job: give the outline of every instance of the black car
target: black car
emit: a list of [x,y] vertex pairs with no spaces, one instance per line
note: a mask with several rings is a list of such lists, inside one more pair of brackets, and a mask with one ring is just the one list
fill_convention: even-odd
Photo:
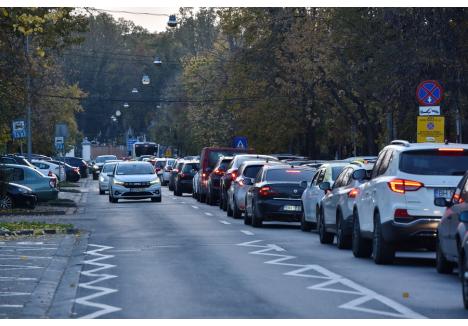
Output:
[[66,177],[66,181],[73,182],[77,182],[79,181],[81,177],[79,168],[77,167],[72,166],[67,163],[59,161],[54,160],[50,160],[51,163],[58,164],[64,166]]
[[184,163],[184,160],[182,159],[178,159],[174,165],[173,169],[171,170],[169,179],[168,188],[170,191],[174,191],[175,181],[177,175],[181,169]]
[[258,173],[253,186],[248,190],[246,198],[246,207],[245,212],[246,216],[246,220],[250,219],[251,226],[260,227],[264,221],[300,221],[302,214],[302,205],[301,196],[304,190],[308,180],[312,180],[313,170],[303,166],[293,167],[286,165],[265,165]]
[[[462,266],[463,251],[462,242],[464,238],[468,236],[468,172],[466,172],[456,188],[451,200],[447,200],[444,198],[435,198],[435,205],[445,207],[447,207],[440,221],[437,231],[436,268],[438,272],[444,274],[451,273],[455,265]],[[460,274],[462,278],[462,268],[459,268]]]
[[33,193],[31,189],[25,186],[13,183],[0,181],[0,209],[10,209],[20,207],[34,208],[37,201],[37,197]]
[[230,163],[234,158],[231,156],[223,156],[218,159],[213,171],[210,174],[208,178],[207,185],[207,190],[206,203],[210,205],[214,205],[218,201],[220,197],[220,182],[221,178],[225,173]]
[[82,158],[74,157],[58,157],[57,160],[60,161],[67,163],[72,166],[77,167],[79,168],[81,177],[83,178],[87,178],[88,176],[88,164]]
[[9,154],[1,156],[0,157],[0,163],[11,164],[17,164],[26,166],[30,167],[34,169],[37,169],[34,165],[29,162],[25,157],[17,155]]
[[198,161],[190,161],[184,163],[175,177],[174,184],[174,195],[178,196],[182,196],[183,193],[193,193],[193,185],[192,181],[194,176],[200,168],[200,165]]

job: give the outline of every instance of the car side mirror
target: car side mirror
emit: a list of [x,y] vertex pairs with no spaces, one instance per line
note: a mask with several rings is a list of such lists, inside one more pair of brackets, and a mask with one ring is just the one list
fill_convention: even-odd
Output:
[[435,206],[444,207],[450,207],[451,205],[451,201],[446,199],[447,198],[440,197],[436,197],[434,200],[434,204]]
[[356,169],[352,174],[352,178],[355,180],[361,181],[365,179],[367,175],[366,170],[364,169]]
[[300,186],[303,188],[307,188],[308,184],[307,181],[301,181]]
[[251,178],[245,178],[244,181],[245,184],[248,185],[253,185],[253,182]]
[[464,211],[460,213],[459,220],[462,222],[468,223],[468,211]]
[[114,177],[114,174],[110,173],[111,174],[107,174],[108,177]]
[[331,189],[331,187],[330,182],[323,182],[319,184],[319,188],[324,191],[332,190]]

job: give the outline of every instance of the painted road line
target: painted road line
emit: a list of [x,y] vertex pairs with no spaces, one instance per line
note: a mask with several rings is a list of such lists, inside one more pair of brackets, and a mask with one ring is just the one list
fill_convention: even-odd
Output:
[[0,271],[12,270],[29,269],[40,269],[45,267],[40,266],[22,265],[6,265],[0,264]]
[[213,216],[213,214],[208,212],[205,212],[205,215],[209,216]]
[[191,206],[195,209],[199,209],[199,207],[194,205]]
[[4,304],[0,304],[0,308],[22,308],[25,306],[21,305],[16,305]]
[[0,254],[0,259],[4,259],[19,260],[38,259],[52,259],[53,257],[36,256],[18,255],[12,255]]
[[227,225],[231,224],[232,223],[223,220],[219,220],[220,223]]
[[181,204],[186,204],[186,202],[184,201],[182,201]]
[[0,292],[0,297],[15,296],[20,296],[31,295],[31,293],[21,292]]
[[5,281],[37,281],[37,278],[18,277],[0,277],[0,282]]
[[254,235],[254,233],[250,231],[244,230],[239,231],[245,234],[245,235],[249,235],[250,236]]

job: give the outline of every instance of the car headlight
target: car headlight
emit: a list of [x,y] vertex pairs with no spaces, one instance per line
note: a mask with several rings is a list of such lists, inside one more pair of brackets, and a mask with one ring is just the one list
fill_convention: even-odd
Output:
[[94,170],[98,170],[100,168],[96,165],[94,165],[93,168]]
[[104,182],[104,178],[105,177],[101,176],[99,177],[99,181]]
[[18,188],[18,190],[20,193],[24,193],[24,194],[32,192],[27,189],[23,188]]
[[113,183],[116,185],[124,185],[124,182],[122,181],[120,181],[114,178]]
[[150,182],[151,185],[157,184],[161,183],[160,182],[159,178],[157,178],[151,181]]

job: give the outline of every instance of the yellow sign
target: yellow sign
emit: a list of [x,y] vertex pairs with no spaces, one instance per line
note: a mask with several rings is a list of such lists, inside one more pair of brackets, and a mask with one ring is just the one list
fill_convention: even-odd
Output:
[[167,148],[164,155],[166,157],[172,157],[172,150],[171,148]]
[[443,143],[445,139],[444,138],[445,121],[444,117],[440,116],[418,116],[417,125],[417,142],[419,143],[424,142]]

